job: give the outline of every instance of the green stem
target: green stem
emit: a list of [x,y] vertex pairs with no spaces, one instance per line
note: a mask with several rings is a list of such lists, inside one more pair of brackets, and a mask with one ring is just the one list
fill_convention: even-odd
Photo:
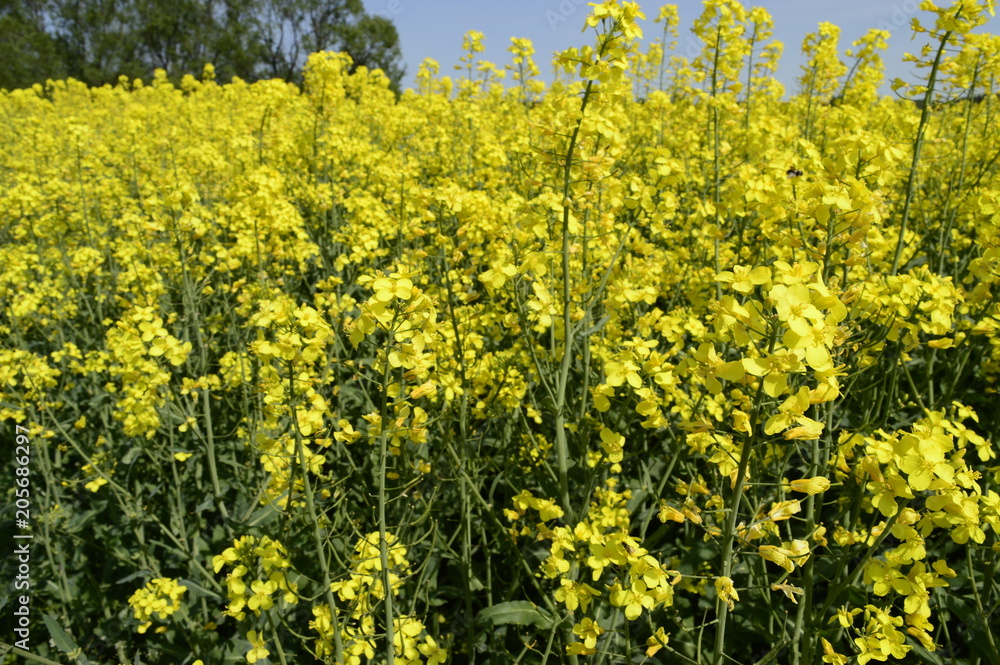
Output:
[[[807,616],[811,622],[814,600],[815,556],[810,556],[803,567],[803,598],[797,612],[793,637],[793,665],[813,662],[814,647],[814,638],[805,635],[805,623]],[[827,467],[831,443],[834,408],[828,407],[826,416],[826,446],[821,452],[819,439],[814,440],[812,450],[812,459],[806,477],[812,477],[818,473],[822,473]],[[811,537],[816,527],[817,495],[810,495],[806,501],[806,519],[805,532]],[[803,638],[805,642],[803,651]]]
[[[970,132],[973,125],[972,112],[974,105],[974,97],[980,71],[981,57],[976,63],[969,88],[961,147],[961,156],[958,168],[957,183],[956,187],[948,187],[945,205],[946,209],[950,206],[951,210],[947,217],[947,223],[943,226],[939,236],[939,243],[938,247],[939,259],[938,271],[940,275],[945,276],[946,255],[951,251],[951,231],[958,212],[958,205],[951,206],[952,197],[954,192],[963,192],[965,185],[965,174],[968,155],[968,144]],[[928,401],[933,402],[933,398]]]
[[[721,206],[720,149],[719,118],[718,108],[715,103],[718,87],[718,71],[722,48],[721,43],[722,25],[720,21],[717,29],[715,51],[712,74],[712,101],[710,105],[710,124],[712,128],[713,154],[713,211],[716,236],[713,243],[713,264],[716,275],[721,271],[720,256],[720,241],[717,234],[721,233],[719,207]],[[721,282],[715,281],[716,300],[720,300],[722,296]]]
[[[459,425],[461,460],[461,468],[465,469],[467,464],[466,445],[468,438],[468,392],[465,368],[465,354],[462,335],[455,310],[454,294],[450,277],[451,268],[443,247],[441,252],[447,295],[447,303],[449,318],[455,338],[455,351],[458,362],[460,384],[463,388],[460,400]],[[471,537],[472,523],[471,508],[465,484],[461,483],[459,487],[460,492],[461,518],[463,538],[462,543],[462,564],[466,614],[470,631],[466,655],[469,665],[475,665],[475,643],[477,639],[473,618],[472,593],[472,553]]]
[[581,103],[580,116],[569,140],[563,162],[563,209],[561,230],[562,240],[561,258],[563,283],[562,287],[563,323],[563,351],[556,388],[555,443],[558,469],[560,500],[569,522],[573,521],[574,514],[569,496],[568,475],[568,463],[569,457],[566,430],[566,395],[573,358],[572,293],[570,275],[570,252],[571,238],[569,230],[570,214],[570,206],[566,204],[570,193],[572,163],[584,116],[593,88],[593,80],[589,80]]
[[930,107],[939,68],[946,44],[953,31],[947,31],[941,40],[931,69],[916,137],[914,141],[914,148],[907,183],[901,221],[890,275],[895,276],[898,271],[905,240],[905,234],[909,218],[917,176],[917,170],[924,141],[923,140],[926,127],[930,117]]
[[4,655],[8,652],[21,657],[29,661],[40,663],[44,665],[62,665],[59,663],[34,654],[28,651],[0,642],[0,655]]
[[998,650],[992,630],[989,624],[988,616],[985,610],[975,581],[971,547],[966,547],[966,559],[968,567],[968,574],[970,585],[975,603],[977,608],[977,615],[982,621],[984,630],[990,649],[988,655],[991,662],[995,665],[1000,665],[1000,653]]
[[[722,576],[731,579],[733,564],[733,548],[739,505],[742,499],[744,482],[752,448],[752,439],[748,438],[743,444],[736,477],[736,485],[731,499],[723,538],[722,563],[723,568]],[[719,598],[717,602],[718,606],[718,626],[715,637],[714,654],[714,665],[720,665],[724,660],[724,650],[726,627],[729,606],[724,599]]]
[[632,644],[630,628],[630,622],[626,616],[623,624],[625,641],[625,651],[626,665],[633,665],[632,654]]
[[215,505],[220,514],[226,520],[225,526],[231,538],[233,534],[229,521],[229,513],[222,499],[221,486],[217,469],[216,454],[210,405],[209,392],[210,388],[206,385],[202,391],[202,401],[206,433],[207,457],[210,477],[212,484]]
[[265,613],[270,628],[274,637],[274,641],[278,656],[281,665],[287,665],[286,657],[282,646],[272,617],[270,613]]
[[394,643],[393,604],[389,565],[386,516],[386,483],[388,444],[387,428],[388,424],[388,391],[391,369],[388,358],[390,348],[393,325],[390,325],[390,341],[385,350],[386,356],[382,374],[380,419],[378,494],[378,520],[380,561],[383,585],[384,601],[384,616],[386,635],[386,665],[393,665],[395,657]]
[[[194,300],[194,289],[187,267],[183,244],[176,217],[172,215],[171,230],[173,234],[182,275],[183,300],[186,316],[190,319],[199,351],[200,371],[208,373],[208,359],[207,348],[202,331],[202,326]],[[213,426],[210,404],[209,388],[207,384],[202,391],[202,404],[206,435],[207,458],[210,478],[212,483],[213,498],[216,508],[224,519],[228,537],[232,538],[234,534],[229,521],[229,513],[223,501],[217,466]]]
[[481,496],[474,482],[460,465],[460,458],[451,443],[448,439],[444,440],[445,447],[459,471],[459,476],[466,484],[471,496],[483,507],[483,512],[498,531],[504,534],[511,551],[515,554],[530,583],[542,599],[549,612],[554,616],[558,613],[558,609],[548,593],[542,589],[530,565],[525,558],[520,547],[511,535],[510,530],[501,523],[497,517],[495,507]]
[[336,599],[331,588],[331,581],[328,562],[321,532],[307,463],[301,433],[299,429],[294,401],[294,380],[295,374],[292,361],[288,361],[287,365],[289,376],[289,404],[292,420],[292,426],[300,472],[303,480],[303,486],[309,518],[313,528],[313,538],[316,555],[320,564],[322,575],[324,593],[330,608],[331,620],[331,627],[334,638],[334,654],[337,662],[343,662],[343,649],[339,624]]
[[[888,535],[899,516],[909,503],[909,499],[904,498],[899,503],[896,511],[888,520],[880,535],[865,553],[859,562],[853,567],[853,571],[837,585],[835,589],[829,594],[819,615],[820,620],[825,617],[827,612],[836,600],[854,581],[862,572],[868,561]],[[846,552],[841,559],[837,574],[833,579],[837,578],[842,570],[847,557]]]
[[[722,563],[723,572],[722,577],[731,578],[732,574],[735,535],[738,518],[738,511],[743,495],[743,489],[761,411],[764,382],[762,378],[759,383],[754,399],[754,407],[750,424],[750,432],[743,444],[738,465],[733,494],[731,498],[723,534]],[[718,625],[715,636],[713,656],[714,665],[721,665],[725,658],[724,647],[729,605],[721,596],[717,601]],[[777,339],[778,327],[774,326],[770,331],[768,343],[768,353],[772,352]]]

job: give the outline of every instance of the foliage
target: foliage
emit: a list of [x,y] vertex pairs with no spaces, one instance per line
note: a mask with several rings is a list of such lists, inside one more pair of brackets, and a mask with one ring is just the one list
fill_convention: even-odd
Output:
[[673,53],[677,10],[660,11],[660,38],[643,43],[639,6],[610,0],[593,7],[586,21],[596,41],[557,55],[558,82],[540,83],[530,42],[514,39],[507,67],[481,61],[482,33],[469,32],[456,79],[425,61],[413,89],[396,98],[387,75],[330,52],[309,56],[302,88],[277,80],[218,84],[211,75],[93,87],[70,79],[1,94],[0,199],[0,416],[30,431],[34,542],[32,605],[54,641],[32,640],[37,656],[100,663],[336,662],[341,663],[739,663],[1000,662],[995,636],[1000,542],[997,383],[1000,372],[1000,176],[996,112],[997,38],[971,32],[993,7],[964,0],[944,9],[927,2],[914,28],[930,42],[916,57],[927,77],[895,84],[903,99],[878,98],[885,34],[875,30],[857,40],[842,63],[839,30],[824,23],[805,40],[800,90],[787,102],[773,76],[782,47],[771,39],[771,16],[731,0],[710,0],[694,29],[704,48],[690,60]]
[[398,34],[388,18],[367,14],[360,0],[11,0],[0,6],[0,53],[11,66],[0,72],[0,89],[24,88],[51,79],[74,78],[93,86],[118,83],[119,77],[148,78],[154,69],[162,68],[176,85],[184,74],[199,74],[208,62],[223,81],[236,76],[250,82],[269,77],[297,81],[308,53],[323,51],[345,51],[353,57],[352,67],[383,68],[396,92],[403,76]]

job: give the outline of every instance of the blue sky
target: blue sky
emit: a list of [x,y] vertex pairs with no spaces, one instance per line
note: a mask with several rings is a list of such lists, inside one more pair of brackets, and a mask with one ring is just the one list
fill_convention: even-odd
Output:
[[[462,37],[469,29],[484,32],[486,51],[478,57],[501,66],[510,62],[510,37],[526,37],[532,40],[543,79],[551,81],[551,53],[570,47],[591,43],[593,32],[581,32],[588,9],[587,0],[500,0],[489,2],[478,0],[363,0],[368,12],[390,17],[398,28],[407,72],[403,87],[411,87],[420,62],[428,57],[439,62],[442,75],[452,75],[462,55]],[[919,0],[759,0],[743,2],[745,6],[764,6],[774,18],[774,37],[786,45],[777,76],[789,93],[795,92],[795,82],[803,62],[799,52],[803,38],[822,21],[831,22],[841,27],[841,52],[873,26],[892,32],[885,58],[887,81],[897,77],[913,82],[915,78],[908,64],[901,61],[905,52],[919,52],[921,41],[911,41],[910,18],[920,14],[925,23],[932,23],[933,15],[918,10]],[[694,49],[690,29],[702,8],[702,2],[694,0],[676,0],[672,2],[639,2],[648,18],[643,24],[646,38],[655,38],[660,31],[653,20],[663,4],[678,4],[681,19],[678,49],[683,55],[688,47]],[[1000,19],[994,18],[981,31],[1000,32]],[[938,0],[939,7],[950,4],[949,0]],[[883,94],[890,92],[886,84]]]

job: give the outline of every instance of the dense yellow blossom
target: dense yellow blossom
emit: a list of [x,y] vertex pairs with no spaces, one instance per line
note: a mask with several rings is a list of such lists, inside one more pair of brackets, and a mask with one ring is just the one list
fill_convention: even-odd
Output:
[[[47,603],[71,601],[75,588],[139,575],[157,576],[128,600],[142,632],[169,617],[221,661],[224,640],[201,633],[234,624],[247,662],[288,658],[434,665],[494,648],[499,659],[661,658],[753,662],[789,635],[789,663],[918,659],[957,619],[944,594],[958,592],[974,619],[998,603],[990,571],[1000,535],[995,399],[1000,381],[1000,197],[995,108],[1000,61],[996,38],[974,32],[995,9],[992,2],[923,3],[915,18],[917,79],[893,85],[903,99],[879,97],[887,30],[852,37],[824,22],[804,39],[801,75],[787,97],[774,76],[782,50],[769,12],[731,0],[707,0],[687,42],[678,39],[678,8],[605,0],[573,17],[595,40],[555,55],[555,81],[541,81],[532,42],[514,37],[508,65],[484,62],[485,35],[470,30],[453,78],[425,60],[412,89],[395,96],[386,76],[329,51],[308,57],[300,86],[276,80],[216,82],[211,68],[174,86],[165,75],[93,89],[70,79],[0,94],[6,141],[0,149],[0,333],[0,415],[31,441],[31,472],[48,480],[37,534],[80,534],[100,520],[101,538],[121,539],[99,581],[75,559],[49,543]],[[98,622],[119,613],[102,594]],[[189,588],[157,571],[180,567]]]

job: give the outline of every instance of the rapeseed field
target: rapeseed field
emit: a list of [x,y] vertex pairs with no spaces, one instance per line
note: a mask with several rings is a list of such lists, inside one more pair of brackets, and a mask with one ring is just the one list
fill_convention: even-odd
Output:
[[17,560],[5,569],[6,613],[29,606],[31,625],[0,648],[9,662],[142,663],[535,664],[1000,663],[1000,470],[996,458],[1000,364],[1000,39],[974,31],[993,13],[993,0],[922,5],[912,27],[929,45],[916,55],[919,79],[893,82],[894,97],[879,96],[887,33],[875,29],[846,46],[836,25],[824,24],[801,45],[807,61],[795,90],[785,91],[773,76],[784,46],[772,39],[772,17],[735,0],[708,0],[693,29],[702,51],[693,59],[677,55],[677,8],[645,16],[636,3],[610,0],[591,6],[581,46],[556,56],[557,80],[544,83],[530,41],[514,38],[506,66],[481,61],[482,34],[468,33],[460,71],[450,78],[426,60],[415,88],[396,97],[381,71],[356,70],[338,53],[311,55],[301,88],[283,81],[217,83],[211,67],[174,85],[164,75],[95,89],[69,79],[0,94],[0,331],[0,416],[17,455],[4,518],[30,537],[31,589],[16,590]]

